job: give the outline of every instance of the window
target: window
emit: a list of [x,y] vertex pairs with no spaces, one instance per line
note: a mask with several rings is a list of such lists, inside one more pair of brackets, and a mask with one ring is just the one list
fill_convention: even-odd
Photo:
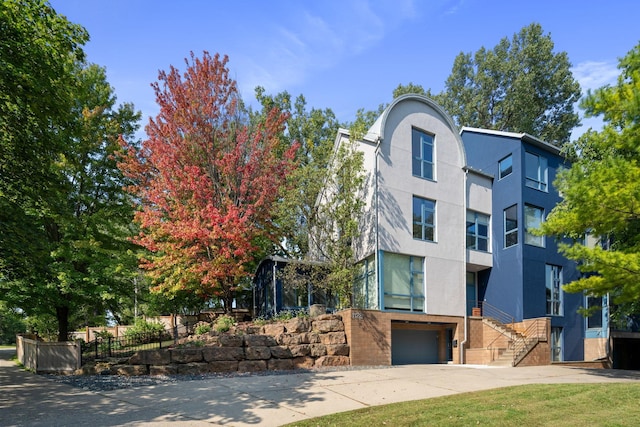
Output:
[[479,213],[471,211],[467,211],[466,230],[466,237],[467,235],[466,246],[469,249],[473,249],[485,252],[489,250],[489,216]]
[[587,296],[587,307],[589,310],[589,314],[587,318],[587,329],[598,329],[602,328],[603,324],[603,311],[602,306],[603,302],[603,298],[599,297]]
[[504,246],[505,248],[519,244],[518,243],[518,228],[517,209],[517,205],[514,205],[504,210]]
[[477,292],[476,277],[476,273],[467,271],[466,274],[466,282],[467,304],[467,315],[472,315],[473,308],[478,307]]
[[429,241],[435,241],[435,201],[429,200],[414,196],[413,199],[413,237],[417,239]]
[[533,235],[532,230],[539,228],[542,222],[544,214],[544,210],[535,206],[525,205],[524,216],[524,241],[526,244],[544,247],[544,236]]
[[562,308],[562,268],[559,266],[546,264],[546,271],[545,279],[546,289],[546,310],[548,315],[560,316],[563,315]]
[[419,177],[432,180],[434,179],[434,162],[433,157],[434,137],[412,127],[412,174]]
[[563,329],[560,327],[551,327],[551,361],[554,362],[562,361],[563,357],[562,345],[563,337]]
[[424,274],[423,270],[424,258],[384,252],[382,258],[383,266],[384,308],[387,309],[413,311],[423,312],[425,300],[424,287]]
[[358,272],[355,279],[353,295],[353,304],[354,308],[371,309],[378,309],[378,296],[375,269],[375,256],[371,256],[358,264]]
[[547,191],[547,159],[532,153],[526,152],[525,156],[526,186],[543,191]]
[[499,179],[505,178],[507,176],[511,174],[513,169],[512,164],[512,155],[510,155],[502,159],[499,163]]

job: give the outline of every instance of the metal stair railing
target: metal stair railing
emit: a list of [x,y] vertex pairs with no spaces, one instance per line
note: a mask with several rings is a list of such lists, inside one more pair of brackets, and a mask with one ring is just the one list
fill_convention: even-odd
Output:
[[517,366],[518,363],[522,361],[527,354],[536,346],[538,342],[547,340],[547,324],[546,319],[535,319],[535,321],[530,324],[523,333],[519,335],[513,344],[513,366]]
[[481,310],[482,316],[491,319],[495,320],[505,325],[509,325],[513,326],[515,322],[515,317],[493,306],[485,301],[481,301],[478,303]]

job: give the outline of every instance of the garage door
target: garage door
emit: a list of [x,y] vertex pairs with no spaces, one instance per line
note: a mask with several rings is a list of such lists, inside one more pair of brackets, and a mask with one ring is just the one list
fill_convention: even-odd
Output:
[[438,363],[438,332],[430,330],[392,329],[392,365],[415,364],[429,364]]

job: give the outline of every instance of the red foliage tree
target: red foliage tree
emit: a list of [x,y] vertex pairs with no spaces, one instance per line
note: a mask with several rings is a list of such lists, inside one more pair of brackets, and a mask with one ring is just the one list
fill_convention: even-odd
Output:
[[134,241],[149,250],[151,255],[142,261],[141,267],[147,270],[155,284],[154,290],[172,293],[188,290],[203,296],[220,298],[228,311],[239,281],[250,274],[246,266],[253,261],[259,244],[280,239],[272,220],[272,212],[288,173],[295,167],[294,157],[297,146],[283,147],[280,138],[288,115],[276,109],[267,112],[259,123],[251,123],[242,107],[235,81],[229,78],[228,57],[210,56],[206,51],[201,59],[191,54],[191,63],[186,59],[187,68],[183,75],[174,67],[159,73],[159,81],[153,85],[160,111],[155,119],[151,119],[146,129],[148,138],[138,147],[121,140],[123,149],[119,166],[134,183],[129,188],[140,204],[135,220],[142,229]]

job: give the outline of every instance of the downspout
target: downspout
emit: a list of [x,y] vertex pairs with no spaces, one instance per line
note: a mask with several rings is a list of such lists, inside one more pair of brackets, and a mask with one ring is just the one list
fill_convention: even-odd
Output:
[[276,272],[277,262],[275,259],[274,262],[272,269],[272,274],[273,294],[273,303],[274,301],[273,310],[274,317],[277,313],[277,293]]
[[381,310],[383,306],[383,295],[381,287],[379,257],[379,200],[378,189],[378,159],[380,147],[382,142],[382,137],[378,136],[376,148],[374,152],[374,175],[375,201],[374,199],[375,207],[374,209],[375,213],[375,250],[374,254],[376,277],[376,284],[378,295],[378,309]]
[[[463,252],[463,258],[465,269],[464,301],[464,340],[459,344],[460,346],[459,353],[460,351],[459,360],[460,364],[465,364],[464,353],[464,346],[468,339],[468,324],[467,301],[466,270],[466,244],[462,244]],[[467,181],[468,169],[464,168],[463,191],[463,219],[466,219]],[[466,235],[462,242],[466,242]]]

